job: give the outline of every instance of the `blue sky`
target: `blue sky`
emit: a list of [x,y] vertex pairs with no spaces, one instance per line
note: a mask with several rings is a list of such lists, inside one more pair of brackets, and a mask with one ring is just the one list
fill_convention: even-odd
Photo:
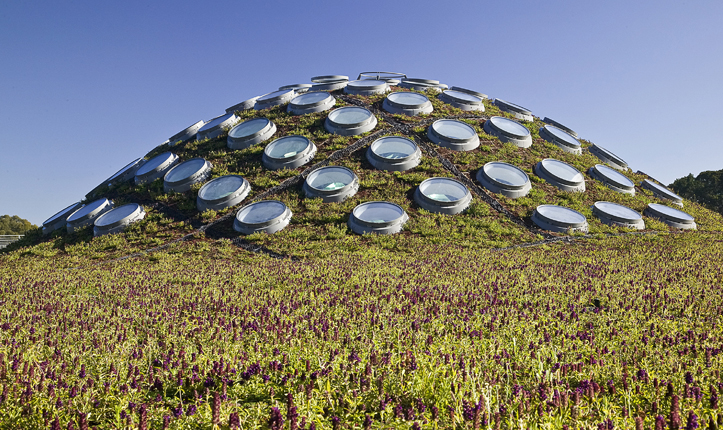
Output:
[[186,1],[62,2],[24,2],[11,0],[0,2],[0,123],[0,214],[18,215],[37,224],[84,195],[111,174],[192,123],[217,116],[233,104],[291,83],[306,83],[312,75],[343,74],[354,77],[363,70],[388,70],[470,88],[529,108],[538,117],[550,116],[625,159],[634,170],[642,170],[667,184],[690,173],[723,168],[723,144],[719,106],[723,93],[723,58],[721,54],[723,3],[719,1],[675,2],[447,1],[345,2],[341,1],[191,2]]

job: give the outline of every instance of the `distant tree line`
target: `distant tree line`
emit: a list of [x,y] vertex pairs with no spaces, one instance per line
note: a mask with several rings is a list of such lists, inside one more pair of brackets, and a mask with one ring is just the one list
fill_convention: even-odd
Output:
[[38,227],[28,221],[17,216],[3,215],[0,218],[0,235],[20,235],[24,234],[28,230],[36,229]]
[[718,171],[704,171],[695,177],[691,174],[682,178],[676,179],[669,187],[681,196],[685,198],[703,205],[713,210],[723,214],[723,169]]

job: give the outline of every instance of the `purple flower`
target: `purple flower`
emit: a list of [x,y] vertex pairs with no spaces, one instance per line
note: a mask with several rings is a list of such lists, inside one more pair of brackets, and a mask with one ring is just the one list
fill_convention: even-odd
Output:
[[190,405],[187,410],[186,413],[187,416],[191,416],[194,415],[197,411],[197,407],[194,405]]
[[698,420],[698,416],[692,411],[690,411],[688,415],[686,426],[686,430],[694,430],[698,428],[699,427]]
[[691,384],[693,383],[693,377],[690,371],[687,371],[685,374],[685,379],[686,383]]

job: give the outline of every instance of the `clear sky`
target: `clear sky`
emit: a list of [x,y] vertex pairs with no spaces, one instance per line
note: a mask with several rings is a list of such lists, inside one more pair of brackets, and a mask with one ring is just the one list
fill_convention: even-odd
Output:
[[54,213],[77,200],[128,162],[142,155],[192,123],[217,116],[233,104],[292,83],[307,83],[310,77],[323,74],[343,74],[355,78],[360,71],[395,71],[469,88],[524,106],[540,117],[549,116],[624,158],[634,170],[642,170],[667,184],[680,176],[723,168],[720,103],[723,96],[723,1],[620,1],[394,1],[390,2],[344,1],[116,1],[5,1],[0,4],[0,214],[18,215],[38,225]]

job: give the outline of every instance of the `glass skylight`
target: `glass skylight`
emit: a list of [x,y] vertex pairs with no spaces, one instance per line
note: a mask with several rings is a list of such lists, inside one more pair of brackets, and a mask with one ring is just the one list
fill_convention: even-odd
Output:
[[340,75],[326,75],[322,76],[317,76],[310,79],[314,83],[308,91],[335,91],[343,89],[347,85],[348,81],[348,76]]
[[336,100],[330,93],[321,91],[322,92],[308,92],[297,96],[291,100],[287,108],[287,112],[297,115],[326,111],[334,107]]
[[545,117],[542,121],[547,124],[549,124],[558,128],[568,133],[577,139],[579,137],[577,133],[575,131],[556,121],[547,117]]
[[332,133],[345,136],[352,135],[358,135],[373,130],[377,123],[376,117],[368,110],[361,107],[350,106],[338,108],[330,112],[325,122],[325,126],[326,130]]
[[257,96],[252,98],[245,100],[237,104],[226,109],[226,113],[233,113],[237,111],[241,112],[242,111],[253,109],[255,105],[256,101],[260,96]]
[[532,217],[533,222],[542,229],[555,232],[566,233],[569,231],[577,231],[588,232],[588,224],[584,215],[574,210],[560,206],[554,205],[540,205],[534,211]]
[[354,208],[348,222],[350,229],[357,234],[392,234],[399,233],[408,219],[408,216],[402,207],[393,203],[380,201],[373,201],[360,204]]
[[101,198],[85,205],[73,212],[67,219],[66,227],[68,232],[71,233],[88,226],[92,225],[95,219],[106,212],[113,208],[113,202],[105,198]]
[[211,163],[202,158],[193,158],[179,164],[167,172],[164,178],[164,190],[167,192],[175,192],[182,193],[190,190],[192,185],[198,183],[203,182],[211,175]]
[[267,145],[262,156],[262,161],[265,167],[272,170],[276,170],[286,168],[291,169],[299,167],[309,162],[315,156],[317,149],[314,143],[304,136],[296,135],[292,135],[279,138]]
[[512,114],[515,118],[529,122],[534,121],[534,118],[531,111],[523,107],[516,104],[505,101],[501,99],[496,98],[494,102],[497,107],[498,107],[503,111]]
[[468,208],[472,198],[471,194],[464,184],[454,179],[437,177],[424,180],[417,188],[414,195],[415,202],[422,208],[431,212],[449,214],[457,214],[462,212]]
[[495,193],[501,194],[509,198],[517,198],[522,197],[528,194],[531,188],[531,183],[527,174],[521,169],[513,165],[507,163],[495,161],[487,163],[478,171],[476,178],[485,188]]
[[484,111],[485,109],[481,98],[464,92],[452,90],[445,90],[437,97],[442,101],[455,107],[465,111]]
[[45,235],[49,234],[56,230],[60,229],[66,226],[67,219],[69,215],[70,215],[84,205],[79,202],[76,202],[59,211],[43,222],[42,227],[42,233]]
[[598,180],[611,189],[617,192],[631,195],[635,195],[635,185],[631,180],[616,170],[601,164],[597,164],[590,168],[588,172],[591,177]]
[[590,152],[603,162],[618,170],[625,171],[628,169],[628,164],[621,158],[609,151],[603,148],[596,144],[592,144],[588,149]]
[[585,192],[584,175],[574,167],[561,161],[553,159],[544,159],[535,165],[535,173],[540,177],[552,185],[565,191],[576,192]]
[[232,126],[239,118],[233,113],[227,113],[211,120],[198,130],[197,136],[197,140],[211,139],[223,134],[225,130]]
[[142,158],[138,158],[125,166],[110,177],[106,181],[108,186],[114,186],[134,179],[135,175],[138,170],[146,161],[146,160]]
[[369,162],[376,168],[380,170],[391,171],[403,171],[411,169],[415,167],[420,163],[421,157],[421,152],[417,145],[409,138],[398,136],[385,136],[373,142],[367,151],[366,156]]
[[563,151],[580,155],[582,151],[580,142],[572,135],[561,129],[551,125],[545,125],[539,129],[540,137],[562,149]]
[[227,139],[227,145],[229,149],[240,150],[264,142],[273,136],[277,129],[275,124],[266,118],[254,118],[240,123],[230,130]]
[[177,144],[192,140],[195,138],[200,128],[205,125],[206,121],[200,120],[183,130],[169,138],[168,142],[171,147]]
[[267,109],[269,108],[287,103],[296,95],[293,89],[289,89],[272,92],[261,96],[256,100],[256,102],[253,109],[258,110]]
[[304,184],[303,189],[308,198],[322,198],[324,203],[335,202],[341,202],[357,193],[359,186],[358,178],[353,171],[345,167],[337,166],[327,166],[316,170],[309,174]]
[[305,92],[309,90],[312,86],[312,84],[289,84],[291,85],[286,85],[279,88],[279,91],[286,90],[294,90],[296,94],[300,94]]
[[135,176],[135,183],[140,184],[152,182],[159,178],[163,177],[168,170],[178,162],[178,156],[170,152],[166,152],[150,159],[139,168]]
[[521,124],[513,120],[506,118],[497,116],[493,116],[483,124],[483,130],[488,134],[496,137],[503,142],[508,142],[522,148],[529,148],[532,144],[531,132]]
[[109,210],[95,219],[94,226],[94,236],[119,233],[126,229],[131,224],[140,221],[145,217],[146,213],[144,209],[140,204],[132,203]]
[[449,89],[456,91],[466,93],[477,97],[484,100],[488,98],[486,94],[472,90],[467,89],[461,87],[453,86]]
[[203,185],[199,191],[197,198],[197,207],[200,212],[210,209],[213,210],[218,210],[239,204],[247,196],[251,189],[247,180],[238,175],[226,175],[214,179]]
[[696,229],[697,227],[693,217],[687,213],[664,205],[653,203],[649,203],[644,212],[645,215],[659,220],[674,228],[685,229]]
[[648,179],[646,179],[641,182],[641,187],[652,191],[654,196],[662,199],[671,201],[673,203],[682,207],[683,205],[683,201],[682,197],[665,187],[659,184]]
[[358,80],[349,82],[344,89],[345,94],[362,95],[367,95],[382,94],[388,91],[389,87],[386,81],[380,80]]
[[395,92],[390,94],[389,94],[382,104],[383,109],[394,114],[402,114],[410,116],[414,116],[423,113],[430,113],[434,110],[431,101],[425,96],[421,94],[412,92]]
[[629,228],[639,229],[640,230],[646,228],[641,214],[634,210],[622,205],[615,203],[603,201],[598,201],[593,204],[592,211],[594,215],[600,219],[604,224]]
[[458,120],[442,119],[434,122],[428,129],[427,136],[433,143],[457,151],[467,151],[472,150],[478,147],[480,143],[479,138],[474,128],[467,124]]
[[266,200],[253,203],[242,208],[237,212],[233,226],[236,231],[246,235],[259,232],[263,232],[271,234],[281,230],[288,225],[292,217],[292,213],[284,203],[274,200]]

